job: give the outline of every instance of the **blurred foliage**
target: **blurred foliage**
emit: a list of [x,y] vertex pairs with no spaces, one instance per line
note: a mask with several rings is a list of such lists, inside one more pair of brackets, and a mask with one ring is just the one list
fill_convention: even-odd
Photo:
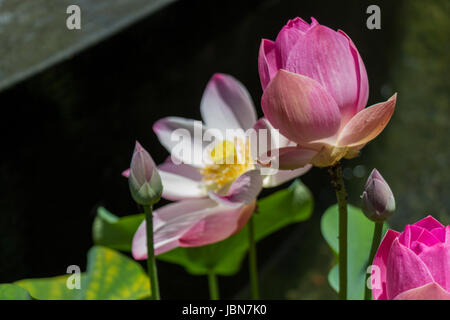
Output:
[[41,300],[120,300],[143,299],[150,296],[149,280],[145,272],[140,265],[131,259],[109,248],[99,246],[95,246],[89,250],[88,257],[88,265],[86,273],[81,273],[80,289],[68,289],[67,282],[72,280],[75,275],[64,275],[50,278],[30,279],[26,279],[15,282],[15,286],[25,289],[33,298]]
[[126,216],[120,218],[116,216],[103,207],[99,207],[97,210],[97,215],[93,222],[92,231],[92,235],[94,244],[103,246],[122,251],[131,252],[132,241],[134,234],[141,223],[145,218],[144,214],[141,214]]
[[0,284],[0,300],[27,300],[31,299],[31,298],[27,291],[23,288],[15,284]]
[[[28,292],[34,299],[43,300],[78,300],[82,299],[85,290],[72,289],[68,289],[67,285],[67,281],[71,275],[62,275],[58,276],[46,278],[40,278],[20,280],[14,283],[19,286]],[[86,273],[81,273],[81,288],[85,287]]]
[[450,63],[450,2],[446,0],[427,1],[414,0],[402,2],[401,16],[396,23],[398,38],[397,46],[391,51],[393,61],[390,73],[386,75],[382,91],[386,97],[398,91],[397,107],[393,118],[385,131],[377,140],[376,146],[370,149],[368,162],[379,169],[392,188],[398,205],[396,213],[390,220],[395,229],[402,229],[407,223],[411,224],[430,214],[445,224],[450,224],[450,168],[449,164],[450,154],[450,145],[448,136],[450,131],[450,94],[448,70]]

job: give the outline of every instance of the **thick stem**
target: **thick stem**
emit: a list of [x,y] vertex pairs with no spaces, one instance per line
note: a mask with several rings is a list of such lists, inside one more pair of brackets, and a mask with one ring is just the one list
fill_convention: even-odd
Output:
[[216,274],[212,271],[211,270],[208,274],[208,282],[209,286],[210,298],[212,300],[219,300],[219,293],[218,282]]
[[[375,222],[374,225],[374,230],[372,244],[368,262],[368,266],[370,266],[371,265],[373,261],[381,240],[382,233],[383,227],[383,222]],[[369,272],[366,274],[365,289],[365,294],[364,299],[367,300],[371,300],[372,295],[371,294],[371,288],[369,288],[367,283],[370,276]]]
[[251,295],[251,299],[255,300],[259,300],[259,287],[258,278],[257,259],[256,246],[255,242],[254,229],[254,224],[253,217],[251,217],[248,223],[249,247],[249,273],[250,277]]
[[347,262],[348,258],[347,247],[348,211],[347,213],[347,196],[342,171],[342,167],[340,163],[328,168],[331,176],[331,182],[336,194],[339,211],[339,244],[339,300],[347,300]]
[[158,280],[157,270],[154,252],[153,224],[152,210],[152,206],[144,206],[146,221],[147,244],[148,254],[147,263],[148,273],[150,281],[151,293],[151,298],[154,300],[160,300],[160,296]]

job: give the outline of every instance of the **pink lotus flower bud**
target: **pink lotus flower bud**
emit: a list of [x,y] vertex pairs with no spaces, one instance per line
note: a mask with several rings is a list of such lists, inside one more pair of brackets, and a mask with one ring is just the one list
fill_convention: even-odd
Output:
[[396,102],[396,94],[387,101],[366,108],[369,90],[368,79],[364,64],[352,40],[341,30],[335,31],[318,23],[313,17],[311,25],[298,17],[287,23],[279,33],[275,41],[263,39],[259,51],[258,67],[261,83],[264,91],[261,101],[262,108],[265,116],[274,128],[279,130],[281,134],[296,144],[296,148],[280,149],[279,154],[284,156],[279,161],[280,169],[293,169],[309,164],[320,167],[332,166],[343,158],[349,159],[357,156],[364,146],[382,132],[393,114]]
[[311,25],[298,17],[290,21],[282,28],[274,42],[269,40],[262,40],[259,55],[259,72],[262,86],[264,90],[279,69],[281,69],[307,77],[316,81],[326,90],[337,103],[343,118],[349,118],[366,106],[368,95],[368,82],[366,70],[358,51],[350,38],[341,30],[335,31],[325,26],[319,24],[317,20],[311,17]]
[[158,172],[155,164],[149,153],[137,142],[136,143],[131,162],[129,172],[129,186],[132,197],[138,204],[145,205],[152,205],[160,199],[163,189],[160,176]]
[[378,300],[450,300],[450,226],[445,227],[431,216],[429,216],[412,225],[407,225],[401,234],[389,229],[381,243],[373,262],[376,271],[372,274],[372,283],[379,284],[372,287],[373,299]]
[[366,182],[364,191],[361,197],[363,205],[362,210],[369,219],[376,222],[381,222],[386,220],[395,212],[395,200],[392,191],[387,183],[376,169],[374,169]]

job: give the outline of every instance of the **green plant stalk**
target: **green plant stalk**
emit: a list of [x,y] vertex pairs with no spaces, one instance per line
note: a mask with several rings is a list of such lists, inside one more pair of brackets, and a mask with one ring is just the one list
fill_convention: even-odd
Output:
[[[376,253],[381,241],[382,232],[383,228],[383,222],[375,222],[374,225],[374,230],[371,249],[368,262],[369,267],[372,263]],[[370,276],[369,272],[366,274],[365,287],[365,291],[364,300],[371,300],[372,296],[371,293],[371,289],[367,286],[367,282]]]
[[331,182],[336,194],[339,211],[339,295],[339,300],[347,300],[347,280],[348,258],[348,244],[347,240],[348,222],[347,199],[347,193],[345,187],[342,171],[342,165],[338,162],[337,164],[329,168],[331,178]]
[[259,300],[259,285],[258,278],[257,259],[256,246],[254,233],[254,220],[252,215],[248,223],[249,247],[249,273],[250,277],[251,295],[251,299],[255,300]]
[[219,295],[218,280],[216,274],[212,271],[211,270],[208,274],[208,279],[210,298],[212,300],[219,300]]
[[151,291],[151,300],[160,300],[160,296],[158,279],[156,263],[154,252],[153,224],[152,207],[150,206],[144,206],[144,209],[146,221],[147,245],[148,252],[147,265]]

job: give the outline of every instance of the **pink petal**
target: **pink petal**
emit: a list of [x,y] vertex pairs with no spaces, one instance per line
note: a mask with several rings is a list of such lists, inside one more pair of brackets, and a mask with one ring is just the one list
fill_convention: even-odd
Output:
[[209,193],[210,198],[216,201],[221,204],[232,207],[240,207],[245,204],[248,204],[254,201],[260,192],[262,188],[262,177],[259,170],[251,170],[246,172],[237,178],[231,185],[226,195],[223,196],[211,191]]
[[396,94],[388,100],[388,101],[374,105],[363,110],[356,114],[344,127],[340,133],[337,142],[338,146],[357,146],[368,142],[372,140],[381,133],[389,121],[394,111],[396,100]]
[[395,239],[392,245],[387,263],[386,281],[387,295],[387,299],[392,299],[402,292],[421,286],[434,281],[434,280],[429,270],[423,261],[411,250],[400,243],[398,239]]
[[449,245],[450,245],[450,226],[448,226],[444,229],[446,230],[445,243]]
[[317,155],[317,151],[296,146],[291,146],[287,147],[283,147],[278,149],[271,150],[265,155],[260,156],[257,161],[260,166],[263,167],[270,168],[274,170],[292,170],[304,167],[310,164],[312,159]]
[[[135,260],[146,260],[148,255],[147,246],[146,225],[146,221],[144,220],[139,227],[136,232],[133,238],[132,247],[132,255]],[[157,250],[160,253],[166,252],[175,248],[179,246],[178,239],[172,239],[174,240],[163,243],[158,244]],[[155,245],[155,251],[156,249],[156,243]]]
[[405,229],[399,237],[399,240],[401,244],[407,247],[410,247],[413,242],[417,240],[424,230],[423,228],[413,225],[406,225]]
[[436,237],[429,231],[425,229],[423,229],[423,231],[416,241],[419,243],[421,243],[429,247],[434,245],[440,243],[439,239]]
[[424,247],[428,247],[432,246],[441,242],[438,237],[436,237],[433,233],[422,227],[416,225],[407,225],[404,230],[404,232],[400,235],[399,239],[400,243],[409,248],[417,254],[421,253]]
[[340,113],[337,104],[329,94],[322,88],[318,82],[309,78],[289,72],[284,70],[280,70],[268,85],[262,96],[262,108],[266,117],[275,128],[279,129],[281,133],[289,139],[299,144],[307,144],[312,141],[333,136],[339,128],[340,124]]
[[146,235],[146,225],[145,220],[144,220],[139,227],[136,232],[133,238],[132,245],[132,254],[134,259],[139,260],[143,260],[147,258],[147,254],[148,254],[147,250]]
[[278,130],[274,128],[266,118],[260,118],[253,127],[257,134],[257,141],[251,141],[251,145],[255,144],[258,149],[256,153],[259,156],[265,156],[271,150],[289,146],[295,146],[296,144],[280,134]]
[[202,117],[208,128],[218,129],[224,132],[227,129],[242,129],[246,130],[252,127],[257,120],[256,112],[251,98],[247,90],[240,82],[230,75],[216,73],[208,83],[203,95],[201,103],[201,111]]
[[369,176],[368,180],[366,182],[364,189],[367,189],[372,181],[373,180],[377,179],[385,183],[386,184],[388,184],[376,168],[374,168]]
[[291,170],[279,170],[277,174],[265,176],[263,182],[263,187],[267,188],[270,187],[275,187],[280,185],[288,181],[303,175],[304,174],[309,171],[312,167],[311,165],[307,165],[305,166],[297,169]]
[[280,69],[285,67],[289,55],[299,40],[304,37],[306,33],[314,27],[318,25],[317,21],[313,19],[311,25],[310,25],[299,17],[288,21],[288,23],[282,28],[277,37],[275,42],[276,46],[276,53],[279,58]]
[[434,283],[429,283],[423,286],[416,288],[403,292],[396,296],[394,300],[450,300],[450,292],[446,291],[438,284],[433,282]]
[[136,141],[134,150],[130,165],[130,173],[131,181],[135,181],[140,186],[146,182],[151,181],[154,170],[156,165],[150,154],[142,146],[138,141]]
[[[355,61],[347,37],[323,25],[317,25],[304,34],[295,39],[295,45],[290,49],[285,63],[282,63],[282,68],[292,72],[306,76],[319,82],[334,99],[339,107],[344,120],[349,119],[355,112],[359,97],[359,83],[358,79],[359,73],[355,66]],[[280,54],[283,58],[283,49]]]
[[[317,154],[317,151],[309,149],[298,147],[286,147],[277,150],[278,152],[278,165],[281,170],[293,170],[298,168],[302,168],[309,164],[314,156]],[[271,161],[274,162],[274,160]]]
[[358,95],[357,93],[358,98],[353,115],[357,113],[366,107],[369,93],[369,87],[368,78],[365,66],[361,57],[356,47],[350,37],[341,30],[338,30],[338,32],[346,37],[349,43],[350,50],[352,54],[354,61],[357,80],[358,86]]
[[197,198],[203,197],[207,195],[202,181],[202,177],[198,169],[190,165],[184,164],[185,163],[177,164],[173,163],[169,156],[168,159],[162,164],[158,166],[159,173],[163,184],[163,192],[162,196],[166,199],[171,200],[177,200]]
[[[243,207],[233,208],[222,206],[207,198],[205,199],[185,200],[177,202],[164,206],[153,212],[154,244],[155,255],[163,253],[179,246],[199,246],[221,241],[242,229],[254,210],[255,201]],[[133,257],[137,260],[142,260],[147,258],[146,222],[144,221],[138,229],[133,239],[132,248]]]
[[157,121],[153,126],[153,129],[162,145],[169,151],[174,158],[178,158],[184,163],[199,167],[203,167],[203,160],[202,158],[203,150],[208,146],[209,142],[203,140],[203,135],[206,128],[203,125],[201,121],[194,120],[177,117],[167,117]]
[[243,207],[229,209],[231,208],[224,209],[222,206],[222,210],[217,212],[213,215],[209,215],[183,235],[180,239],[180,246],[184,247],[201,246],[221,241],[233,235],[241,230],[245,225],[254,211],[255,206],[255,202]]
[[276,73],[281,67],[278,62],[279,58],[277,59],[275,48],[275,44],[273,41],[262,39],[260,46],[258,60],[258,69],[260,77],[260,80],[263,90],[265,89],[270,81],[275,75]]
[[444,228],[440,227],[438,227],[433,229],[432,228],[431,232],[440,242],[445,243],[445,239],[446,237],[445,233],[446,233]]
[[[207,198],[202,199],[185,200],[169,204],[158,209],[153,212],[154,246],[155,254],[159,254],[179,246],[179,240],[186,232],[203,219],[209,215],[224,211],[223,207],[218,206],[217,203]],[[147,259],[147,247],[145,225],[145,221],[141,225],[133,238],[132,249],[133,257],[138,260]]]
[[123,176],[127,178],[129,177],[130,173],[130,169],[128,169],[124,170],[121,174]]
[[304,33],[308,31],[313,26],[318,24],[317,20],[312,17],[311,18],[312,22],[311,25],[305,21],[301,18],[299,17],[297,17],[293,19],[288,21],[285,27],[288,28],[294,28]]
[[445,228],[441,223],[430,215],[425,218],[415,223],[414,225],[420,227],[427,229],[429,231],[433,230],[435,228]]
[[379,267],[380,271],[380,275],[381,277],[380,281],[382,285],[382,288],[378,289],[374,287],[372,290],[374,300],[387,300],[386,285],[386,281],[387,263],[389,255],[390,250],[393,242],[399,236],[398,232],[389,229],[386,233],[378,249],[374,259],[373,264]]
[[163,171],[179,175],[191,180],[196,181],[200,181],[202,180],[202,176],[199,169],[193,166],[186,164],[181,163],[179,164],[173,162],[171,157],[167,157],[165,162],[159,165],[158,168],[159,171]]
[[432,246],[428,246],[424,245],[421,252],[419,256],[421,259],[427,266],[436,282],[449,292],[450,290],[450,245],[442,243],[437,244]]

